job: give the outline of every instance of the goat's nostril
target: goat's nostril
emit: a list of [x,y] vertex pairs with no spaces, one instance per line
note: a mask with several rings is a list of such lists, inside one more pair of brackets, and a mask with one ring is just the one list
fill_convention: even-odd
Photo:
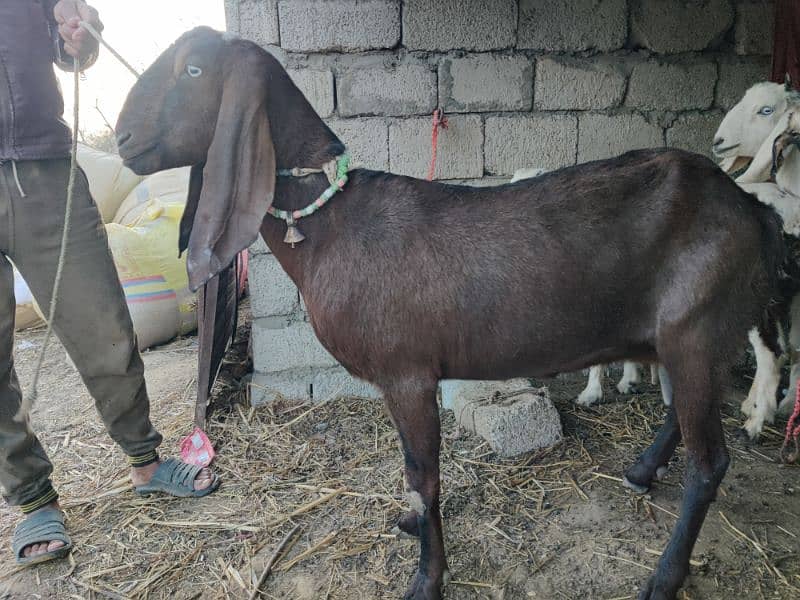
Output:
[[718,137],[714,139],[713,144],[715,146],[721,146],[724,142],[725,141],[724,138],[720,137]]
[[122,133],[124,134],[119,134],[116,139],[118,148],[122,147],[132,136],[132,134],[130,133]]

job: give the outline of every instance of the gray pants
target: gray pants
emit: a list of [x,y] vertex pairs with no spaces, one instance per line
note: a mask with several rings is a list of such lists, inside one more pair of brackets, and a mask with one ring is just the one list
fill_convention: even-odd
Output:
[[[156,460],[155,448],[161,443],[161,435],[151,425],[143,369],[130,317],[98,210],[91,197],[85,175],[81,172],[76,181],[69,241],[53,326],[93,397],[108,432],[136,466]],[[52,466],[39,441],[26,425],[13,420],[21,401],[21,392],[14,368],[13,351],[15,305],[11,259],[24,277],[44,314],[48,314],[63,228],[69,161],[65,159],[16,162],[16,177],[12,162],[0,165],[0,481],[7,501],[28,513],[57,497],[50,480]]]

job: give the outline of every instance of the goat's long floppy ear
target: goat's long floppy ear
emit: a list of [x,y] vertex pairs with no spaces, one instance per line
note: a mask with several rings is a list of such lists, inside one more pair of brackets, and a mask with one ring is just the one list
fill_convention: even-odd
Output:
[[758,183],[765,182],[769,180],[773,162],[773,146],[777,138],[787,131],[789,125],[790,111],[786,111],[781,117],[771,132],[764,141],[754,157],[746,171],[736,179],[736,183]]
[[[202,174],[193,172],[192,181],[201,185],[188,239],[187,267],[190,289],[195,290],[231,263],[237,254],[255,241],[266,213],[273,200],[275,181],[275,157],[266,105],[266,70],[263,62],[251,55],[241,54],[239,61],[232,61],[225,78],[214,136],[209,148]],[[183,242],[189,224],[181,222],[181,241]],[[189,217],[190,206],[188,202],[185,217]],[[193,189],[190,184],[190,203]]]

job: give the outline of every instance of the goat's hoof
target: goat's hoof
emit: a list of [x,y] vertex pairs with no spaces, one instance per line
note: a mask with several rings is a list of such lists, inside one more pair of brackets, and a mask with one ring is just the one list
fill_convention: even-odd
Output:
[[669,470],[668,466],[666,465],[662,465],[656,469],[656,473],[655,476],[658,481],[663,481],[663,480],[666,476]]
[[744,426],[736,430],[736,436],[739,441],[744,444],[749,445],[757,442],[759,438],[761,427],[753,424],[748,420],[744,425]]
[[638,385],[635,383],[622,383],[622,382],[617,385],[617,389],[621,395],[635,394],[639,394],[640,392]]
[[602,393],[598,394],[593,392],[589,392],[583,391],[578,397],[575,401],[577,404],[585,407],[589,407],[597,403],[602,400]]
[[417,570],[415,577],[405,595],[403,600],[442,600],[442,595],[441,587],[443,582],[441,577],[435,580]]
[[671,574],[666,577],[661,577],[658,570],[654,575],[650,577],[641,591],[638,596],[638,600],[675,600],[677,593],[681,586],[686,576],[681,577],[679,573]]
[[401,532],[415,537],[419,537],[418,518],[418,512],[411,510],[400,518],[397,523],[397,529]]
[[635,493],[639,495],[643,495],[649,492],[651,486],[638,483],[631,481],[627,476],[623,477],[622,485],[627,488],[631,490]]

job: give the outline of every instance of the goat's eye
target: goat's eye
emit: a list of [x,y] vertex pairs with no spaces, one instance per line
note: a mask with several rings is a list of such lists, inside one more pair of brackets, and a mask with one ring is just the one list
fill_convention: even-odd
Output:
[[186,67],[186,71],[189,76],[194,78],[199,77],[202,73],[202,69],[196,66],[192,65],[187,65]]
[[774,108],[770,106],[764,106],[759,110],[757,114],[764,116],[769,116],[773,114],[774,112]]

